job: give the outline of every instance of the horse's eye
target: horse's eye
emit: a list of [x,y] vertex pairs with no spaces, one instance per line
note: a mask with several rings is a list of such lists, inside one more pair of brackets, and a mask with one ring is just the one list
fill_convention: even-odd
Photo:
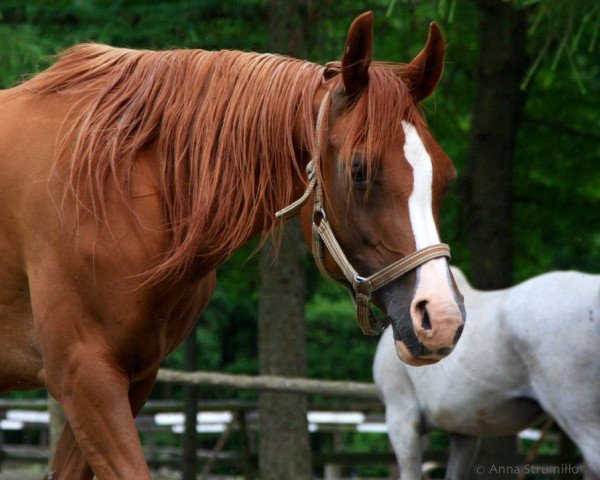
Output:
[[361,190],[366,189],[368,181],[367,174],[367,165],[363,162],[356,162],[352,164],[351,171],[353,181],[355,188]]

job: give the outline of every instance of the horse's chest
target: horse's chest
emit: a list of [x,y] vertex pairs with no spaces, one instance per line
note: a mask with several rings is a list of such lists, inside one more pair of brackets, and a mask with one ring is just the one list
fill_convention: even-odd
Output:
[[159,316],[153,319],[150,323],[150,331],[145,334],[140,334],[141,341],[137,345],[132,376],[132,380],[139,380],[144,378],[158,369],[163,361],[183,340],[193,328],[197,318],[191,314],[184,317],[167,318]]
[[159,309],[158,314],[150,323],[148,330],[143,341],[139,343],[134,379],[142,378],[158,368],[166,356],[174,350],[192,331],[202,311],[206,306],[214,290],[215,284],[215,272],[211,272],[192,287],[187,288],[175,298],[165,299],[163,308]]

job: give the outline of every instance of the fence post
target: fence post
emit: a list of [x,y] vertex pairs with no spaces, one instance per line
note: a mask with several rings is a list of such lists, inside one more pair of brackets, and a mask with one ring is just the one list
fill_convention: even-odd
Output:
[[246,410],[242,408],[238,411],[239,427],[239,431],[241,436],[243,465],[244,479],[247,480],[253,480],[256,476],[256,468],[252,459],[252,455],[251,444],[249,436],[249,432],[247,426]]
[[342,480],[342,465],[327,463],[324,467],[324,480]]
[[[338,464],[331,463],[327,463],[324,467],[324,480],[341,480],[343,477],[343,466]],[[333,432],[333,452],[338,454],[341,450],[342,440],[340,432]]]

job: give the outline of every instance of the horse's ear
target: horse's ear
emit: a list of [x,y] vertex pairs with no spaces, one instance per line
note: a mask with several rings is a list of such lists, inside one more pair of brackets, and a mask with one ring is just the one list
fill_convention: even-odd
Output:
[[369,11],[360,15],[354,20],[349,29],[345,48],[343,56],[341,73],[346,94],[350,97],[356,97],[367,87],[369,78],[368,71],[371,62],[373,39],[373,32],[372,28],[373,20],[373,13]]
[[407,65],[402,75],[403,79],[409,87],[414,98],[418,101],[425,99],[431,94],[437,85],[443,72],[445,51],[445,42],[442,34],[436,23],[432,22],[430,25],[428,38],[425,46],[421,52]]

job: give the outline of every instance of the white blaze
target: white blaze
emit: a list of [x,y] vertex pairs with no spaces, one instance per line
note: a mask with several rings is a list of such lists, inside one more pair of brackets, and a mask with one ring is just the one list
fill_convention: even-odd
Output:
[[407,160],[412,167],[413,173],[413,189],[408,201],[409,213],[417,250],[440,242],[433,216],[432,207],[432,190],[433,168],[431,158],[424,145],[415,127],[406,121],[402,121],[405,137],[404,153]]
[[[414,125],[406,121],[402,121],[405,137],[404,151],[405,157],[412,167],[413,175],[413,189],[408,201],[409,216],[417,250],[440,243],[440,239],[438,234],[433,215],[432,197],[433,167],[432,161]],[[419,284],[418,289],[424,288],[429,291],[435,291],[444,296],[448,294],[453,298],[448,276],[448,268],[446,259],[441,258],[432,260],[418,268]]]

